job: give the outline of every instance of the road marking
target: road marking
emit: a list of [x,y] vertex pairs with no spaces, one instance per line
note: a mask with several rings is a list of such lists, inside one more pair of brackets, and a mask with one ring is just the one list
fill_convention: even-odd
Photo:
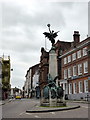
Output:
[[32,115],[32,113],[25,113],[28,115]]
[[55,112],[49,112],[54,115],[55,115]]
[[35,115],[35,118],[39,118],[39,116]]
[[[63,112],[69,112],[67,111],[60,111]],[[70,110],[69,109],[69,111],[70,111]]]
[[88,108],[89,107],[83,106],[80,107]]
[[25,113],[26,112],[23,112],[18,115],[21,115]]
[[40,106],[35,106],[38,107]]

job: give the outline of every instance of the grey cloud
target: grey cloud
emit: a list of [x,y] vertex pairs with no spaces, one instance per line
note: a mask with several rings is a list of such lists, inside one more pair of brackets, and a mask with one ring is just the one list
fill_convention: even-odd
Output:
[[23,87],[24,79],[23,77],[17,76],[15,75],[13,80],[11,80],[12,87],[17,87],[21,88],[22,85]]
[[[30,64],[32,66],[33,63],[34,65],[36,61],[39,62],[40,58],[40,51],[34,52],[35,51],[30,52],[32,51],[28,51],[28,53],[24,53],[20,55],[19,53],[17,54],[18,60],[24,62],[22,63]],[[29,65],[28,67],[30,67]],[[19,58],[19,56],[20,56],[20,57]]]
[[[48,9],[47,7],[49,6],[45,6],[43,4],[43,8],[40,9],[42,10],[38,10],[38,7],[37,10],[33,12],[35,12],[35,15],[33,16],[30,14],[26,14],[28,13],[23,12],[23,8],[21,6],[17,6],[13,4],[12,3],[12,7],[8,2],[7,4],[3,3],[2,6],[3,17],[2,15],[3,23],[3,45],[2,44],[3,49],[9,49],[13,51],[20,52],[33,51],[37,51],[39,48],[41,44],[41,41],[39,37],[44,31],[40,34],[37,33],[40,28],[42,29],[45,28],[47,23],[51,23],[55,27],[63,25],[65,25],[64,19],[61,11],[60,10],[58,11],[57,6],[51,6],[50,5]],[[18,31],[17,31],[14,29],[18,27],[19,27],[22,29],[22,33],[20,30]],[[60,19],[60,21],[58,21],[58,25],[56,24],[59,17]],[[8,41],[8,47],[7,44],[4,44],[5,43],[7,43]],[[10,28],[13,27],[13,29]],[[58,14],[56,13],[58,12]]]
[[65,24],[63,16],[61,11],[59,10],[61,9],[58,9],[57,5],[55,5],[53,4],[49,6],[45,6],[44,4],[41,4],[42,7],[43,5],[42,9],[38,10],[38,8],[39,6],[40,8],[40,4],[37,8],[36,7],[37,11],[33,11],[35,15],[25,13],[24,11],[23,13],[23,8],[20,7],[22,6],[16,6],[12,4],[12,6],[9,4],[7,4],[3,3],[2,6],[3,17],[2,15],[3,22],[3,26],[5,27],[14,25],[14,26],[20,23],[21,23],[28,26],[29,25],[34,27],[35,26],[41,26],[47,23],[47,22],[51,22],[55,24],[56,24],[57,20],[58,19],[60,18],[61,25],[62,24],[64,25]]
[[66,7],[64,8],[71,9],[73,7],[74,3],[75,2],[65,2],[61,1],[63,2],[57,2],[51,3],[57,6],[60,6],[61,8]]
[[[8,51],[8,49],[12,51],[15,51],[20,53],[21,52],[26,52],[31,51],[29,52],[37,51],[39,48],[40,47],[36,44],[32,42],[28,43],[23,42],[25,43],[20,42],[16,42],[12,40],[12,41],[6,43],[8,44],[3,44],[2,47],[3,49],[7,49]],[[3,40],[3,42],[4,42],[4,41]]]
[[[43,33],[44,31],[48,31],[48,29],[46,25],[49,23],[51,24],[51,29],[55,30],[56,31],[60,30],[61,32],[58,34],[60,35],[59,38],[64,40],[67,39],[69,40],[72,36],[73,29],[74,30],[78,30],[75,28],[79,28],[84,36],[85,32],[86,29],[86,25],[83,25],[86,20],[87,14],[85,13],[87,8],[86,6],[85,8],[85,4],[58,2],[38,2],[35,7],[33,3],[33,7],[34,9],[29,8],[29,4],[27,7],[14,1],[14,3],[12,2],[13,4],[8,3],[10,2],[3,2],[2,5],[2,35],[3,35],[1,40],[2,42],[2,49],[1,51],[11,55],[11,63],[14,70],[12,73],[12,85],[16,85],[20,84],[20,86],[22,86],[26,72],[29,67],[38,63],[40,59],[40,49],[43,45],[44,46],[45,39]],[[46,41],[49,43],[50,43],[48,40]],[[82,4],[83,6],[83,7],[81,6]],[[83,16],[82,14],[83,12]]]
[[6,27],[14,25],[12,24],[17,25],[18,21],[20,19],[21,13],[20,15],[21,11],[20,13],[20,8],[16,7],[13,5],[12,6],[8,3],[9,4],[2,3],[2,18],[3,24],[2,22],[3,27]]

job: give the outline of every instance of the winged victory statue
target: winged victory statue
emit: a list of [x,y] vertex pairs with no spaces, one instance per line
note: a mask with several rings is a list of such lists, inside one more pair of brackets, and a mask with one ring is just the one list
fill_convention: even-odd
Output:
[[59,35],[56,34],[60,31],[56,32],[55,33],[53,29],[51,32],[50,28],[50,24],[47,24],[48,28],[49,28],[49,32],[45,32],[43,33],[45,36],[46,37],[51,41],[52,45],[53,46],[55,42],[55,38]]

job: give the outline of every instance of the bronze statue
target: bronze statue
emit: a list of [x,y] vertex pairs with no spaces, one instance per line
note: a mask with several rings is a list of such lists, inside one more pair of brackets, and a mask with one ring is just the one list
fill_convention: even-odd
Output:
[[53,81],[53,79],[52,79],[50,74],[48,74],[48,83],[45,87],[44,85],[43,93],[43,97],[46,99],[49,99],[49,90],[51,93],[51,98],[53,99],[58,98],[62,98],[64,96],[64,92],[62,87],[58,85],[57,87],[56,84],[55,79],[58,77],[56,76]]
[[[52,31],[50,30],[50,24],[47,25],[49,29],[49,32],[45,32],[43,33],[45,35],[45,37],[47,37],[51,41],[52,45],[53,46],[55,42],[55,38],[58,36],[57,33],[60,32],[58,31],[58,32],[55,32],[53,30]],[[50,32],[50,33],[49,33]]]

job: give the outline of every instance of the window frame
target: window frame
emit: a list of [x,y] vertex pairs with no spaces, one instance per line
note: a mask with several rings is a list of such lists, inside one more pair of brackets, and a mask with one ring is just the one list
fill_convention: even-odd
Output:
[[[82,63],[80,64],[78,64],[78,75],[82,75]],[[81,68],[80,66],[81,64]]]
[[71,78],[72,74],[71,76],[71,67],[69,67],[68,70],[68,78]]
[[64,69],[64,79],[67,79],[67,69]]
[[[83,64],[84,69],[84,73],[88,73],[88,61],[85,61]],[[86,71],[86,69],[87,69],[87,70]]]
[[89,81],[88,80],[84,80],[84,92],[87,93],[88,93],[88,84],[85,83]]
[[78,59],[82,57],[81,54],[81,50],[78,50],[77,53],[77,57]]
[[76,60],[76,53],[73,53],[72,56],[72,61]]
[[[77,83],[75,81],[73,84],[73,91],[75,95],[77,92]],[[75,87],[75,85],[76,85],[76,86]]]
[[83,56],[86,56],[87,54],[87,47],[84,47],[83,50]]
[[[82,81],[79,81],[79,93],[83,93],[83,86]],[[81,87],[81,85],[82,85],[82,86]]]
[[69,83],[69,94],[72,94],[72,83]]
[[67,57],[65,57],[64,60],[64,65],[67,64]]
[[70,55],[66,58],[68,59],[68,63],[72,62],[71,61],[71,55]]
[[[75,64],[73,67],[73,76],[77,76],[77,66]],[[76,71],[75,69],[76,67]],[[74,73],[75,73],[75,74],[74,75]]]

